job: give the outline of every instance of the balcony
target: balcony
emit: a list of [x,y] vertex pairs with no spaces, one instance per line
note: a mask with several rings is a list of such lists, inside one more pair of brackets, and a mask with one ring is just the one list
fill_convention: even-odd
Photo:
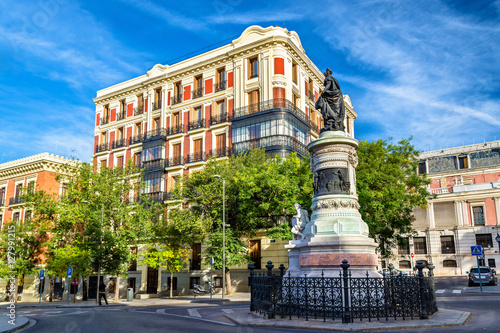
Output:
[[214,84],[214,91],[217,92],[222,91],[226,89],[226,81],[221,81]]
[[300,119],[307,123],[308,123],[308,120],[305,112],[304,112],[290,101],[286,99],[280,98],[265,101],[248,105],[243,107],[237,108],[234,111],[233,119],[251,114],[267,111],[275,109],[284,109],[290,111]]
[[236,155],[242,152],[248,151],[255,148],[265,148],[266,152],[275,150],[282,151],[290,151],[297,152],[299,155],[306,156],[308,152],[307,148],[304,144],[292,137],[283,135],[274,135],[272,136],[250,140],[242,142],[233,143],[233,151]]
[[13,205],[20,204],[24,202],[24,198],[23,198],[19,196],[15,196],[17,197],[13,197],[9,199],[9,205]]
[[103,151],[108,151],[109,149],[109,143],[103,143],[96,146],[96,153],[105,152]]
[[124,138],[116,140],[112,143],[112,149],[114,149],[121,148],[126,146],[126,139]]
[[142,169],[143,167],[145,171],[153,169],[163,169],[165,166],[165,159],[155,159],[157,160],[146,161],[142,162]]
[[103,116],[105,117],[101,117],[100,120],[100,124],[103,125],[104,125],[109,123],[109,116]]
[[205,127],[205,119],[203,118],[199,119],[193,121],[190,121],[188,124],[188,131],[196,129]]
[[161,192],[155,192],[147,193],[149,197],[149,200],[155,202],[160,202],[164,201],[164,192],[160,191]]
[[171,98],[171,102],[173,106],[174,105],[182,102],[183,96],[183,94],[177,94],[179,95],[175,95]]
[[179,134],[177,133],[182,133],[184,132],[184,128],[183,124],[179,124],[179,125],[172,126],[168,128],[168,135]]
[[134,116],[140,115],[144,113],[144,106],[142,105],[140,106],[134,107],[133,112],[134,112]]
[[315,96],[313,92],[314,91],[308,91],[307,95],[310,100],[314,103],[315,103]]
[[165,166],[167,167],[181,165],[183,164],[183,160],[182,156],[176,156],[171,158],[170,158],[165,161]]
[[200,87],[198,88],[194,90],[193,90],[192,94],[192,98],[194,99],[199,98],[203,96],[203,87]]
[[440,188],[431,188],[431,193],[434,194],[440,194],[453,193],[454,191],[454,187],[452,186],[448,187]]
[[129,145],[138,144],[136,143],[141,143],[143,141],[144,137],[143,133],[139,133],[129,138]]
[[229,115],[228,113],[224,113],[220,114],[212,115],[210,119],[211,125],[219,124],[220,123],[227,122],[230,120]]
[[144,134],[144,140],[150,139],[165,138],[166,138],[167,133],[165,128],[156,128],[158,129],[151,130],[145,133]]
[[152,110],[154,111],[160,109],[161,109],[162,101],[161,99],[152,103]]
[[213,149],[211,152],[211,157],[219,158],[222,157],[226,157],[230,156],[231,152],[230,148],[228,147],[223,147],[221,148]]
[[202,150],[202,152],[198,152],[191,154],[187,156],[187,163],[190,163],[204,161],[205,159],[205,154]]
[[117,113],[116,118],[117,116],[117,121],[119,121],[125,119],[126,119],[126,112],[124,109],[124,111]]

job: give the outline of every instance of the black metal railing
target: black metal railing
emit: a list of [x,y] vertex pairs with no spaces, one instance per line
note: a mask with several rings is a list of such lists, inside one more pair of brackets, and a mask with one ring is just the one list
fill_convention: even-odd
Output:
[[129,140],[129,145],[132,145],[137,143],[141,143],[143,141],[144,137],[143,133],[140,133],[130,137]]
[[202,152],[192,153],[194,154],[189,154],[187,157],[187,163],[189,163],[203,161],[205,160],[205,154],[202,150]]
[[274,135],[272,136],[250,140],[242,142],[233,143],[233,151],[236,155],[242,152],[245,152],[255,148],[266,148],[273,147],[295,151],[303,156],[307,155],[307,146],[296,139],[292,137],[283,135]]
[[117,112],[116,118],[117,116],[117,121],[122,120],[126,118],[126,111],[124,110],[122,111],[118,113]]
[[112,149],[114,149],[121,148],[126,146],[126,140],[127,139],[124,138],[120,139],[113,141],[112,145]]
[[192,91],[192,97],[193,99],[198,98],[203,96],[203,87],[200,87]]
[[109,116],[103,116],[105,117],[101,117],[100,120],[100,124],[103,125],[104,125],[109,123]]
[[231,149],[228,147],[223,147],[221,148],[213,149],[211,152],[211,157],[219,158],[220,157],[225,157],[230,156],[231,152]]
[[160,191],[161,192],[154,192],[148,193],[149,199],[151,201],[156,202],[160,202],[164,201],[164,192]]
[[158,129],[151,130],[144,133],[144,140],[147,139],[158,138],[162,137],[166,137],[167,133],[166,129],[164,128],[156,128]]
[[170,126],[168,129],[168,135],[172,135],[175,134],[182,133],[184,132],[184,128],[183,124],[178,124],[180,125]]
[[188,125],[188,130],[192,130],[205,127],[205,118],[200,118],[202,119],[197,119],[189,122]]
[[212,115],[210,119],[211,125],[219,124],[220,123],[227,122],[230,120],[229,115],[227,112],[224,113]]
[[308,121],[306,113],[296,106],[290,101],[286,99],[282,98],[278,98],[265,101],[258,103],[250,104],[246,106],[234,109],[233,119],[250,114],[266,111],[274,109],[285,109],[290,111],[303,121],[307,123]]
[[136,116],[144,113],[144,106],[142,105],[140,106],[134,107],[133,112],[135,117]]
[[165,164],[166,167],[173,166],[181,165],[183,164],[183,160],[182,156],[177,156],[175,157],[171,157],[173,158],[166,159]]
[[433,286],[433,266],[429,267],[429,273],[425,277],[423,271],[424,265],[421,260],[417,262],[418,275],[404,276],[385,275],[381,277],[370,277],[367,271],[366,277],[352,277],[347,260],[342,260],[340,277],[324,277],[323,273],[318,277],[293,277],[284,275],[285,268],[283,264],[279,266],[280,272],[276,277],[272,271],[273,267],[272,262],[268,261],[266,274],[255,275],[253,271],[255,267],[253,263],[249,264],[250,273],[251,301],[250,310],[266,314],[269,320],[278,316],[291,318],[295,316],[307,319],[312,318],[326,320],[326,318],[341,319],[343,323],[351,323],[355,319],[364,320],[397,318],[410,319],[418,318],[425,319],[437,311],[436,301]]
[[171,98],[171,102],[173,106],[174,105],[182,102],[183,96],[183,94],[177,94],[179,95],[175,95]]
[[165,159],[154,159],[156,160],[147,161],[143,161],[142,164],[142,168],[144,168],[144,170],[147,170],[159,168],[164,168],[165,166]]
[[152,108],[153,112],[155,110],[161,109],[162,101],[161,99],[158,100],[152,103]]
[[222,91],[226,89],[226,81],[221,81],[219,82],[218,82],[214,84],[214,88],[215,92],[217,92]]
[[24,203],[24,198],[20,196],[15,196],[17,197],[13,197],[9,199],[9,205],[14,205]]
[[109,143],[103,143],[96,146],[96,153],[102,152],[104,151],[108,151],[109,149]]

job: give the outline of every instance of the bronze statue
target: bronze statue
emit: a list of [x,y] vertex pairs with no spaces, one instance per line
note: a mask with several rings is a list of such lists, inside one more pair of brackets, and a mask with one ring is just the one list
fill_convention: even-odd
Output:
[[332,72],[328,67],[324,74],[325,76],[324,85],[325,87],[320,96],[316,102],[315,108],[321,110],[324,122],[324,126],[320,132],[329,131],[344,131],[345,127],[344,126],[345,109],[342,92],[339,83],[332,75]]

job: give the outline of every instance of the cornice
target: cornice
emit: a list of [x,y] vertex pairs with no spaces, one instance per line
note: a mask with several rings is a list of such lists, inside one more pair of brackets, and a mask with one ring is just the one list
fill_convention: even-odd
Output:
[[72,161],[71,159],[52,154],[50,156],[48,152],[13,161],[1,164],[0,165],[0,179],[3,179],[19,177],[43,171],[60,172],[59,167]]

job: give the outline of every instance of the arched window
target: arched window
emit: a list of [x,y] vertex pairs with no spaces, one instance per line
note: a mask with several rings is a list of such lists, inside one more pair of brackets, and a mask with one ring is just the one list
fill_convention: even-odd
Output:
[[457,262],[454,260],[444,260],[443,263],[443,267],[457,267]]

